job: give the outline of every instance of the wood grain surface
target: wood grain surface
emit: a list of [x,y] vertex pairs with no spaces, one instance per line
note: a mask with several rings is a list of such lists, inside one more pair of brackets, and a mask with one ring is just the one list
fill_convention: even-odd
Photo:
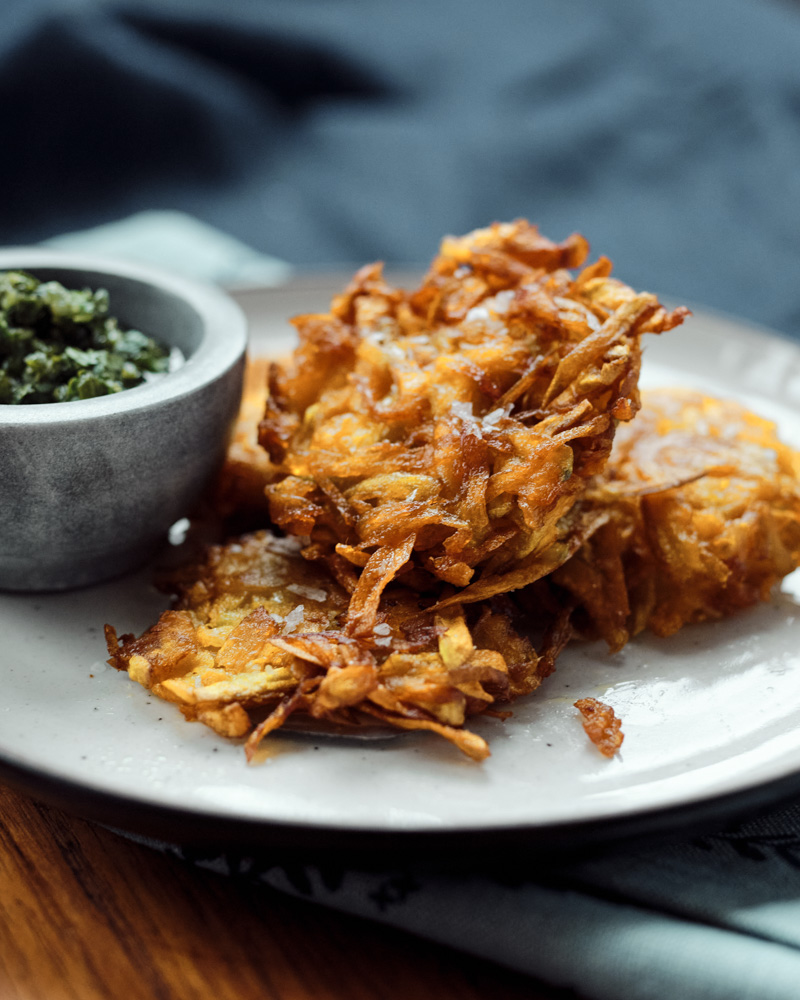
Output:
[[161,854],[0,786],[0,999],[5,1000],[204,1000],[412,1000],[429,997],[438,1000],[564,1000],[568,994],[548,989],[523,976],[357,918],[340,915],[261,887],[246,886]]

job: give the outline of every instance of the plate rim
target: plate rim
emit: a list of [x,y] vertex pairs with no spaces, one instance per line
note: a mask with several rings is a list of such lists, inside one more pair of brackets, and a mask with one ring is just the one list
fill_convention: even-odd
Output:
[[[94,822],[114,830],[183,848],[279,852],[281,862],[296,857],[310,863],[349,862],[357,867],[386,867],[386,863],[424,861],[456,867],[504,867],[494,855],[501,849],[535,851],[538,857],[528,859],[534,864],[570,858],[577,855],[619,853],[635,841],[637,848],[663,842],[682,841],[722,830],[776,809],[800,795],[800,769],[748,788],[668,806],[628,812],[622,815],[543,824],[521,823],[487,827],[461,826],[452,829],[390,830],[374,827],[264,820],[165,805],[102,789],[13,760],[0,754],[0,780],[12,788],[84,821]],[[515,855],[507,860],[516,867],[520,859]]]

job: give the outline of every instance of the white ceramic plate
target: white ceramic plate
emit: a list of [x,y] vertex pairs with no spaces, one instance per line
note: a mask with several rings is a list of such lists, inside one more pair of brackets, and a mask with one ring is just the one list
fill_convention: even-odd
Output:
[[[104,663],[103,623],[112,622],[120,632],[140,632],[165,606],[146,571],[99,587],[58,595],[0,594],[0,773],[17,785],[96,819],[188,839],[211,836],[279,844],[338,845],[403,834],[402,839],[517,836],[531,842],[674,825],[695,809],[720,815],[800,788],[800,574],[793,574],[771,601],[732,620],[688,628],[669,640],[642,637],[613,657],[598,645],[576,645],[563,655],[556,673],[536,695],[516,705],[511,721],[475,720],[471,726],[489,740],[493,755],[481,765],[470,762],[447,742],[425,733],[366,743],[280,734],[268,740],[269,756],[257,766],[246,766],[241,743],[222,740],[202,725],[186,723],[176,708],[153,697]],[[688,384],[741,400],[778,423],[785,439],[800,448],[800,347],[742,323],[700,311],[682,329],[648,341],[643,379],[646,385]],[[293,341],[285,316],[323,308],[341,281],[303,278],[283,288],[240,292],[238,298],[251,318],[254,351],[282,353]],[[612,705],[624,721],[625,745],[617,758],[606,760],[589,744],[572,703],[580,696],[595,696]]]

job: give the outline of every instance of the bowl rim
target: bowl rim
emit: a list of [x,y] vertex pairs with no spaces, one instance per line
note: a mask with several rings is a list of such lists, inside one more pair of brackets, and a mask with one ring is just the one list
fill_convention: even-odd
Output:
[[41,247],[21,246],[0,248],[0,271],[49,269],[54,268],[93,273],[145,283],[183,300],[197,313],[203,324],[202,337],[196,349],[180,367],[158,379],[109,395],[60,403],[0,404],[0,426],[26,426],[80,423],[106,416],[128,415],[193,394],[216,380],[236,365],[244,356],[247,344],[247,326],[244,314],[238,304],[222,290],[156,267],[111,256],[87,254]]

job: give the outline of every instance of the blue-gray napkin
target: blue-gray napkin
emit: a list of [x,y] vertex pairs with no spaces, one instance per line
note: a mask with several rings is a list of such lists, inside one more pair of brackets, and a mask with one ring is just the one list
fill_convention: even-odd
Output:
[[383,872],[348,870],[336,865],[282,865],[278,856],[200,851],[140,838],[135,839],[222,874],[260,884],[330,908],[372,919],[515,969],[590,1000],[796,1000],[800,994],[800,805],[795,804],[735,828],[658,847],[628,846],[624,851],[599,859],[549,864],[539,876],[514,875],[508,864],[503,876],[469,875],[390,865]]
[[111,257],[143,263],[231,289],[252,286],[274,286],[283,283],[291,276],[292,268],[282,260],[256,251],[239,240],[183,212],[175,210],[148,210],[83,231],[61,234],[44,241],[44,245],[55,248]]

